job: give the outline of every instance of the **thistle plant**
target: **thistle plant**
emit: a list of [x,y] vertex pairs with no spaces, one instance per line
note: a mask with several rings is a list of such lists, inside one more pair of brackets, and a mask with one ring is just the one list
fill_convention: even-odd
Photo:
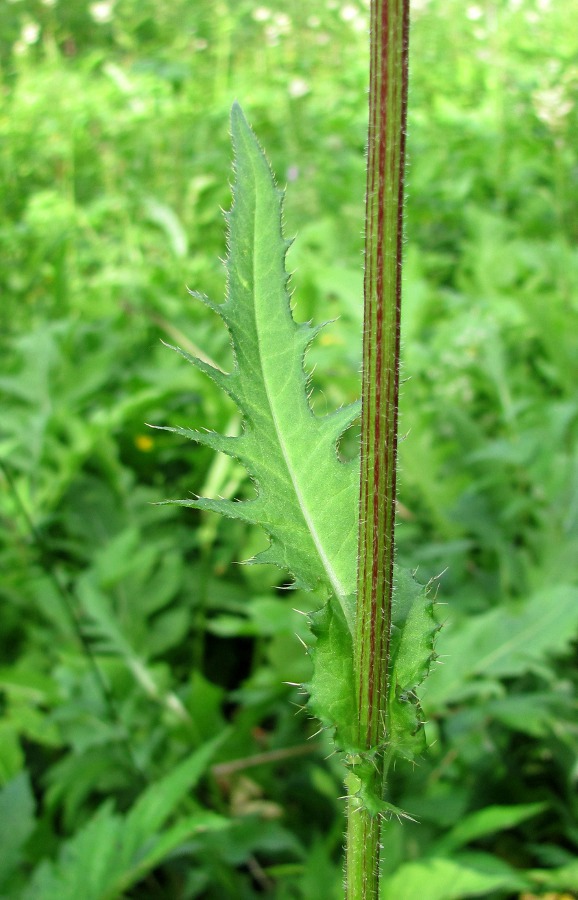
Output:
[[[388,815],[404,813],[387,800],[387,772],[396,755],[412,759],[424,748],[424,735],[416,689],[428,672],[435,630],[432,598],[411,576],[394,565],[394,536],[399,379],[401,268],[409,0],[373,0],[371,7],[371,55],[365,241],[365,281],[362,400],[320,418],[309,406],[304,361],[305,352],[322,326],[296,322],[292,315],[284,260],[290,243],[282,236],[282,192],[278,189],[268,163],[238,104],[233,107],[231,121],[235,166],[232,209],[227,215],[229,243],[226,302],[217,304],[202,295],[195,295],[221,317],[230,334],[235,364],[228,374],[174,347],[232,398],[242,415],[243,429],[239,437],[180,427],[167,429],[240,460],[256,485],[257,497],[247,500],[198,498],[175,501],[183,505],[218,512],[262,527],[270,538],[269,547],[252,561],[274,564],[292,575],[294,585],[316,593],[319,607],[310,617],[313,675],[306,687],[311,710],[329,732],[343,761],[348,800],[346,887],[349,900],[378,896],[382,822]],[[361,453],[351,461],[341,461],[336,450],[340,437],[361,414]]]

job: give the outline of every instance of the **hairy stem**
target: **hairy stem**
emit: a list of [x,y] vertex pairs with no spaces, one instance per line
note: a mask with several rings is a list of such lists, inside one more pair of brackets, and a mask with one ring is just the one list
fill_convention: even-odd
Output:
[[[386,746],[388,730],[388,682],[393,580],[399,368],[402,233],[408,56],[409,0],[371,0],[370,75],[367,185],[366,202],[361,467],[358,593],[354,661],[359,714],[358,743],[363,755],[371,756],[376,793],[381,796],[384,788],[384,752],[373,752]],[[367,807],[350,786],[348,825],[347,900],[367,900],[378,896],[380,848],[380,815]],[[355,759],[349,761],[355,772]]]

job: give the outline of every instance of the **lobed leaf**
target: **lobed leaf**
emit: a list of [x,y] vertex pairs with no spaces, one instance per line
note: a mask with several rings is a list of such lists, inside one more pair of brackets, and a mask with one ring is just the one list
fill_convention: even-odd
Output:
[[231,212],[227,215],[229,230],[229,251],[227,261],[227,297],[221,305],[200,298],[219,314],[230,332],[234,359],[233,371],[227,374],[180,350],[183,356],[213,379],[235,401],[243,417],[243,434],[234,438],[191,429],[168,429],[234,457],[246,467],[257,488],[257,499],[240,501],[200,498],[176,501],[182,505],[211,510],[261,526],[270,537],[270,546],[253,561],[274,564],[291,573],[296,585],[337,597],[349,629],[353,628],[357,541],[358,460],[342,462],[337,455],[337,441],[359,414],[359,404],[352,404],[324,417],[316,417],[310,408],[303,365],[305,352],[319,329],[293,321],[284,260],[289,243],[281,235],[282,193],[277,189],[269,165],[238,105],[233,106],[231,122],[236,174]]
[[311,707],[324,726],[332,729],[337,748],[349,755],[350,776],[359,784],[359,801],[377,814],[398,811],[384,802],[374,783],[372,757],[377,753],[400,753],[412,759],[424,745],[421,713],[415,692],[430,667],[434,632],[433,602],[409,574],[396,569],[396,595],[391,642],[391,715],[383,742],[363,753],[356,736],[359,713],[353,666],[358,530],[359,458],[344,463],[337,454],[337,441],[361,411],[356,403],[321,418],[314,415],[308,402],[304,355],[320,327],[296,323],[292,316],[285,261],[288,243],[282,236],[282,198],[266,159],[238,105],[233,106],[231,122],[236,174],[229,222],[226,302],[217,305],[202,295],[195,295],[219,315],[230,333],[234,363],[229,374],[177,348],[173,348],[227,392],[242,413],[243,429],[239,436],[227,436],[201,430],[178,427],[168,430],[240,460],[256,485],[256,499],[237,501],[196,497],[173,502],[199,509],[212,510],[262,527],[270,537],[270,546],[251,562],[271,563],[291,573],[296,585],[317,592],[327,602],[311,616],[313,675],[308,688]]

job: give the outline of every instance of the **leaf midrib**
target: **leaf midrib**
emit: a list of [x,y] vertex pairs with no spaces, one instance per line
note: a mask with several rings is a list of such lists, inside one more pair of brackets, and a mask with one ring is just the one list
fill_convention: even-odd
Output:
[[316,549],[323,568],[327,575],[328,580],[345,613],[346,612],[344,600],[346,592],[326,552],[321,539],[315,526],[299,484],[297,473],[291,463],[291,459],[283,435],[283,430],[276,411],[265,373],[265,367],[263,361],[260,330],[258,321],[257,308],[258,284],[257,247],[259,192],[257,173],[251,158],[251,166],[253,170],[253,183],[255,187],[255,204],[253,218],[253,252],[252,257],[253,279],[253,289],[255,293],[255,301],[253,305],[260,365],[267,400],[275,430],[276,435],[292,486],[305,522]]

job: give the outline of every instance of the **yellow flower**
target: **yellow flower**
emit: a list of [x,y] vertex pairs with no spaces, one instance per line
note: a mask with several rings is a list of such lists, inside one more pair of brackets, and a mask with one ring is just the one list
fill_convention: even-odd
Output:
[[153,440],[150,436],[143,434],[139,434],[135,437],[134,442],[138,449],[143,452],[150,452],[153,447]]

